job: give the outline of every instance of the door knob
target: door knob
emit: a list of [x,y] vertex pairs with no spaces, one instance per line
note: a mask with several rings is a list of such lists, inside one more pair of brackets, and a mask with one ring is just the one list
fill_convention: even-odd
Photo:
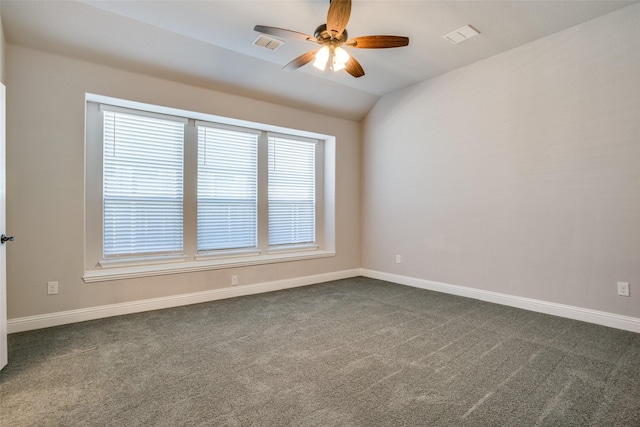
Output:
[[14,237],[13,236],[9,237],[2,234],[0,238],[0,244],[3,244],[8,241],[13,241],[14,239]]

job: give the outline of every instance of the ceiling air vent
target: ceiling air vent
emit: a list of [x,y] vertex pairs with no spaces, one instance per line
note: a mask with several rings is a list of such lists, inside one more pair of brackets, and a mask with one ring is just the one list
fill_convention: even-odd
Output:
[[259,35],[254,41],[253,44],[257,46],[262,47],[269,50],[274,51],[284,43],[283,41],[271,38],[263,35]]
[[444,36],[443,38],[453,44],[457,44],[470,38],[480,34],[477,30],[468,25],[463,27]]

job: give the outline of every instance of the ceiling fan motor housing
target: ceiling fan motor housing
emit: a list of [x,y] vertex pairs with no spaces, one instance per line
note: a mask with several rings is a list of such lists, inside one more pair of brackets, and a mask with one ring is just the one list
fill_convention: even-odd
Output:
[[333,34],[327,30],[326,23],[318,26],[315,30],[314,35],[320,44],[326,44],[327,42],[331,42],[335,45],[338,46],[345,42],[348,38],[348,33],[346,29],[339,35]]

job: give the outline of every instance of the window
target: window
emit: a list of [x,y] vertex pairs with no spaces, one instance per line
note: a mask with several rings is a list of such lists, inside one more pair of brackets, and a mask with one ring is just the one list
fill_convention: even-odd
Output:
[[300,244],[315,244],[315,143],[296,140],[284,137],[269,136],[269,175],[268,179],[269,203],[269,246]]
[[183,147],[184,123],[110,111],[103,109],[103,168],[103,250],[104,258],[140,256],[154,254],[181,253],[183,248]]
[[197,248],[199,253],[215,250],[242,249],[257,249],[257,229],[258,225],[257,196],[257,163],[258,133],[224,129],[202,126],[198,126],[197,215]]
[[86,235],[85,282],[307,259],[334,255],[334,210],[333,191],[335,150],[333,137],[137,103],[87,94],[85,225]]

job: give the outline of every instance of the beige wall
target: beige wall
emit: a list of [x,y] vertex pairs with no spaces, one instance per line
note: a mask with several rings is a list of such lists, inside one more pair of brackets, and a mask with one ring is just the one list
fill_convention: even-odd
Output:
[[[358,123],[304,112],[280,106],[149,77],[9,45],[7,49],[8,112],[7,175],[7,225],[16,239],[8,252],[8,319],[152,298],[182,294],[227,287],[231,282],[231,275],[238,275],[240,284],[251,284],[359,268],[359,209],[359,165],[360,139]],[[247,120],[337,136],[336,257],[259,266],[88,284],[83,283],[84,104],[85,92]],[[46,290],[47,281],[59,280],[59,295],[48,296]]]
[[[362,266],[367,269],[626,315],[640,318],[640,25],[640,5],[633,6],[381,98],[363,123]],[[617,297],[616,281],[631,282],[631,298]],[[402,254],[403,263],[395,264],[395,254]]]

